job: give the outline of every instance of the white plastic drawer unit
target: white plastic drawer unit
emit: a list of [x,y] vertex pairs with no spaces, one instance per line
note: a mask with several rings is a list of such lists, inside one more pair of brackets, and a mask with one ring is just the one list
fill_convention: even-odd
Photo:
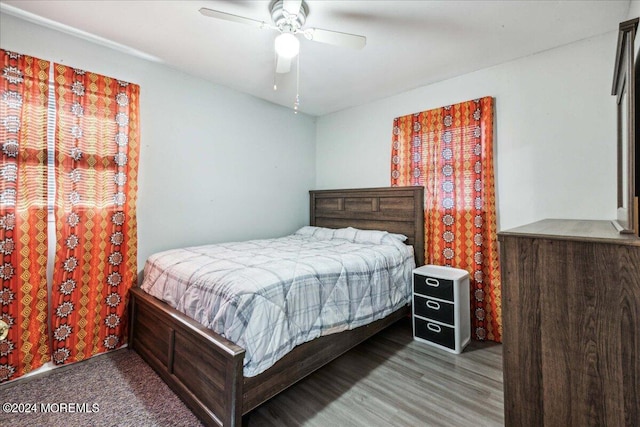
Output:
[[413,270],[413,295],[412,312],[413,336],[417,341],[424,342],[458,355],[470,341],[470,294],[469,275],[467,271],[453,268],[433,265],[427,265]]

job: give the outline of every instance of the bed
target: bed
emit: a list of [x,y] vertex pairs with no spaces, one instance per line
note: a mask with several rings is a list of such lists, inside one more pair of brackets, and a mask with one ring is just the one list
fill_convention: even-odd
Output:
[[[131,289],[130,315],[131,319],[129,345],[152,367],[206,425],[219,426],[241,426],[243,416],[280,392],[381,330],[408,314],[408,306],[403,305],[381,319],[357,328],[319,337],[295,347],[267,369],[253,376],[244,376],[243,369],[246,349],[210,330],[191,318],[138,288]],[[424,245],[423,190],[419,187],[384,188],[310,191],[310,226],[338,229],[350,227],[365,230],[382,230],[407,236],[406,244],[414,247],[416,265],[423,265]]]

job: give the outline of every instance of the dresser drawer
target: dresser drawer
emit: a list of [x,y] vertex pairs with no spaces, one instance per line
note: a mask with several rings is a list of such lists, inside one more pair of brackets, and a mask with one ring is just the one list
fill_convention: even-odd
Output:
[[414,274],[414,292],[423,295],[433,297],[454,302],[454,295],[453,280],[431,277],[423,275]]
[[454,304],[435,300],[417,295],[414,295],[413,306],[414,304],[414,314],[418,316],[425,317],[434,320],[452,325],[454,325]]
[[455,328],[414,317],[415,337],[423,339],[432,342],[451,349],[456,349],[455,340]]

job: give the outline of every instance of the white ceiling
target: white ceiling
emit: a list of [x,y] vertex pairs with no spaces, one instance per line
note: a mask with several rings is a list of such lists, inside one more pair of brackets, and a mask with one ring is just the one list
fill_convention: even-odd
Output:
[[[600,34],[617,30],[618,24],[627,17],[631,0],[581,1],[483,1],[479,0],[455,1],[348,1],[308,0],[309,13],[305,27],[315,27],[367,36],[367,46],[362,50],[351,50],[301,39],[300,58],[300,110],[311,115],[322,115],[392,95]],[[295,65],[291,73],[278,76],[278,91],[273,91],[274,59],[273,42],[277,33],[230,22],[204,17],[197,10],[204,7],[269,22],[269,1],[194,0],[90,1],[24,1],[8,0],[0,3],[4,12],[42,23],[57,28],[157,61],[188,73],[287,107],[292,107],[295,96]]]

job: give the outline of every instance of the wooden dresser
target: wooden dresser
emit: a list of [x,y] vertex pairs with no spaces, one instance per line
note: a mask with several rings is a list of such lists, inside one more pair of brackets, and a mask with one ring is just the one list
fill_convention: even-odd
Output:
[[545,220],[499,233],[502,275],[503,350],[505,426],[613,426],[640,426],[640,238],[629,235],[619,235],[610,221],[562,220]]

